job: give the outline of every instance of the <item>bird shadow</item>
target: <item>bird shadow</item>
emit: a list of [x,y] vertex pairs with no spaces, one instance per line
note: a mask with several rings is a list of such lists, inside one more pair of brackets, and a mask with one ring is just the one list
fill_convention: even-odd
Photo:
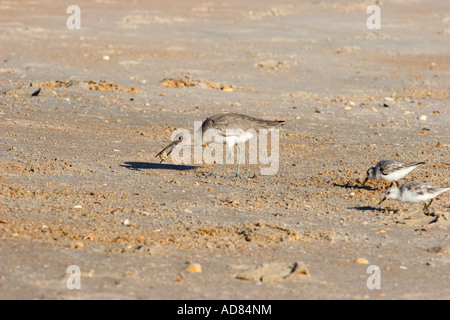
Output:
[[[355,206],[357,207],[352,207],[347,209],[353,209],[361,211],[370,211],[383,212],[383,213],[387,211],[385,208],[381,208],[370,206]],[[395,213],[399,210],[394,210],[394,214]]]
[[370,187],[370,186],[352,185],[350,183],[344,184],[333,183],[333,186],[338,187],[344,188],[347,189],[362,189],[372,191],[378,191],[378,189]]
[[143,170],[168,170],[185,171],[192,170],[196,168],[195,166],[181,165],[167,164],[159,163],[137,162],[125,162],[125,164],[121,165],[120,166],[130,170],[140,171]]

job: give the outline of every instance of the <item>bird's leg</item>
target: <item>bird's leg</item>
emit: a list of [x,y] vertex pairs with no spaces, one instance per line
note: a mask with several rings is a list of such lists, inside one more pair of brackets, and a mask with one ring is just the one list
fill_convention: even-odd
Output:
[[[365,186],[366,183],[369,179],[366,177],[362,184],[362,186]],[[349,182],[348,181],[348,183],[349,183]]]
[[221,165],[214,171],[208,175],[206,176],[209,177],[210,177],[216,174],[230,159],[233,155],[233,151],[234,150],[230,149],[231,151],[229,156],[222,165]]
[[240,177],[239,176],[240,168],[241,152],[239,145],[237,145],[238,155],[237,161],[238,161],[237,167],[236,178]]
[[430,199],[432,200],[427,204],[426,203],[423,210],[424,214],[425,212],[428,213],[428,209],[431,204],[432,203],[434,199]]

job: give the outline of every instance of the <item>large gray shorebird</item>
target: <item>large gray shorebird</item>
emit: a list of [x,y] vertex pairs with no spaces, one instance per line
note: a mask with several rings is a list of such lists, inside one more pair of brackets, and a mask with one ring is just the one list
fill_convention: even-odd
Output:
[[[224,163],[207,176],[213,176],[226,164],[233,155],[234,145],[237,145],[238,153],[238,163],[236,177],[239,177],[241,157],[239,145],[240,143],[244,143],[252,138],[262,129],[270,130],[278,128],[285,123],[285,121],[273,120],[264,120],[241,114],[233,113],[225,113],[211,116],[203,122],[201,128],[203,141],[203,145],[206,146],[216,141],[210,138],[214,135],[205,135],[209,130],[213,130],[223,139],[221,143],[225,143],[229,147],[231,151],[229,156]],[[175,137],[174,141],[167,146],[155,156],[161,158],[162,162],[165,160],[176,145],[183,141],[182,133]],[[169,149],[169,153],[165,151]]]

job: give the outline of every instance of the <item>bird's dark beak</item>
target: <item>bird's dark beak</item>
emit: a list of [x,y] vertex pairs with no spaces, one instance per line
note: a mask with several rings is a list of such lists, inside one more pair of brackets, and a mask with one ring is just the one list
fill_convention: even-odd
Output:
[[[173,141],[157,154],[155,157],[160,157],[161,159],[161,163],[166,160],[169,155],[170,155],[174,148],[174,147],[180,143],[180,141]],[[168,150],[169,148],[170,150],[168,153],[164,154],[166,150]]]
[[368,180],[368,178],[367,176],[362,184],[362,186],[364,186]]
[[386,196],[377,204],[380,205],[386,200],[387,200]]

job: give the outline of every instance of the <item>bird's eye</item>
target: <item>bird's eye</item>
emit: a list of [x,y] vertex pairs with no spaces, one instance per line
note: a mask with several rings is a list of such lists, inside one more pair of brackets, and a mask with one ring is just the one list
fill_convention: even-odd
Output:
[[177,139],[180,141],[184,140],[183,139],[183,137],[181,136]]

